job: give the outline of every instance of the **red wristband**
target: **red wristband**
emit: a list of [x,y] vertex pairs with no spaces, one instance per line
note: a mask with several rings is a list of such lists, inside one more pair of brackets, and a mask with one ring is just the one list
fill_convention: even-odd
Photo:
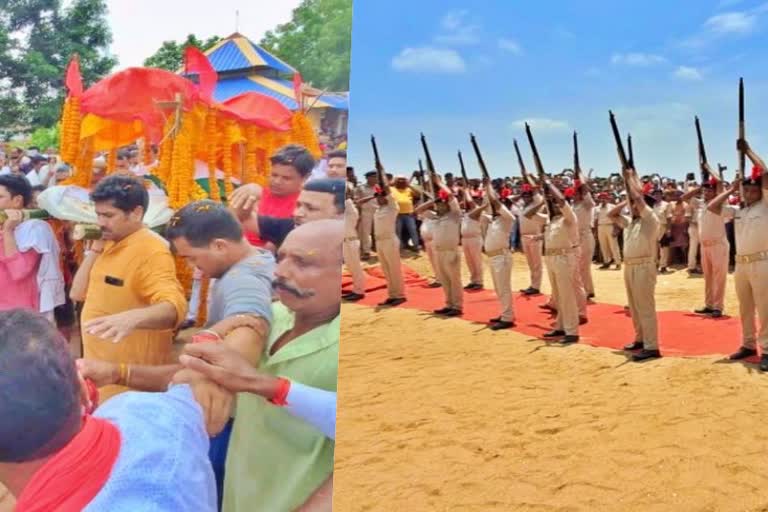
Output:
[[278,385],[277,390],[273,398],[269,400],[273,404],[281,407],[286,405],[287,403],[286,399],[289,392],[291,384],[290,380],[283,378],[278,378]]

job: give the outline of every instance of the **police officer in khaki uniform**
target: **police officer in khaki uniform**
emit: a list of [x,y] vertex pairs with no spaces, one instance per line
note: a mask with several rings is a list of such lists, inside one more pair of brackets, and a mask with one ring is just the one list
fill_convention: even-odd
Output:
[[460,233],[461,233],[461,244],[466,264],[470,274],[470,283],[463,289],[470,290],[479,290],[484,288],[483,269],[483,258],[482,254],[483,244],[483,231],[481,217],[485,207],[478,208],[476,201],[478,198],[482,204],[482,196],[474,197],[470,194],[469,188],[465,187],[463,190],[465,213],[462,215]]
[[439,177],[435,175],[434,180],[435,188],[438,192],[438,198],[422,204],[415,210],[416,215],[433,206],[436,208],[437,216],[434,221],[432,230],[437,278],[442,286],[446,301],[446,307],[434,311],[435,314],[452,317],[463,315],[463,289],[461,281],[460,233],[461,217],[461,209],[456,197],[448,187],[444,185]]
[[372,249],[373,221],[376,210],[376,201],[361,201],[362,199],[373,196],[375,192],[377,177],[376,171],[370,171],[365,174],[366,182],[359,185],[355,191],[355,200],[360,201],[360,217],[358,225],[358,236],[361,242],[362,258],[366,260],[370,257],[370,253]]
[[561,342],[565,344],[576,343],[579,339],[579,307],[577,292],[579,288],[578,271],[578,253],[574,244],[578,237],[578,221],[573,209],[561,192],[546,178],[544,183],[551,196],[551,216],[544,233],[544,254],[557,312],[555,329],[543,336],[547,338],[562,338]]
[[497,317],[491,319],[490,330],[499,330],[514,327],[515,318],[511,280],[513,258],[509,248],[510,236],[515,224],[514,215],[501,202],[497,196],[491,184],[486,183],[486,195],[495,215],[490,215],[490,220],[484,243],[485,251],[493,280],[494,288],[501,305],[501,314]]
[[344,300],[355,302],[364,298],[365,292],[365,277],[362,266],[360,248],[360,241],[358,237],[358,229],[359,215],[357,206],[353,199],[354,191],[353,186],[347,182],[347,195],[345,203],[345,235],[343,249],[343,255],[344,261],[353,278],[353,287],[352,292],[341,296]]
[[[592,299],[595,295],[594,285],[591,270],[591,266],[596,244],[592,228],[594,216],[594,211],[596,206],[591,193],[588,180],[581,176],[581,180],[577,179],[574,183],[574,189],[575,193],[573,210],[577,217],[579,238],[578,242],[580,246],[579,257],[579,271],[583,288],[586,294],[586,299]],[[586,311],[581,312],[582,316],[586,316]]]
[[[742,327],[742,347],[730,356],[730,360],[739,360],[755,355],[758,343],[761,349],[760,371],[768,371],[768,178],[765,173],[766,165],[751,149],[745,140],[740,140],[737,145],[755,165],[750,176],[742,181],[742,193],[743,207],[735,214],[736,260],[735,282]],[[710,208],[715,210],[727,200],[731,191],[726,191],[711,203]],[[760,325],[756,331],[756,315]]]
[[650,196],[645,196],[635,171],[630,169],[623,172],[627,187],[631,217],[621,214],[626,203],[619,204],[610,214],[624,229],[624,278],[630,311],[635,332],[635,341],[623,348],[629,351],[638,350],[631,358],[637,362],[661,357],[658,345],[658,332],[655,303],[655,290],[657,279],[656,255],[659,221],[652,209],[655,200]]
[[622,260],[617,237],[614,232],[614,223],[608,215],[615,205],[611,199],[611,195],[604,192],[598,196],[599,202],[599,206],[597,210],[597,222],[598,240],[603,262],[601,269],[609,269],[612,263],[616,264],[619,270],[621,266]]
[[699,238],[701,246],[701,261],[705,284],[705,307],[694,312],[716,318],[722,317],[729,263],[730,247],[725,228],[725,223],[734,218],[737,208],[730,205],[721,204],[712,210],[711,206],[715,197],[723,193],[723,184],[714,176],[709,168],[711,179],[702,185],[703,194],[707,207],[702,213],[699,222]]
[[397,306],[407,301],[405,297],[400,254],[400,242],[395,232],[396,228],[396,221],[399,210],[398,204],[391,193],[388,181],[381,170],[380,183],[384,183],[382,187],[377,186],[375,190],[377,208],[374,214],[374,229],[377,255],[387,283],[388,299],[378,305],[380,306]]
[[530,272],[530,286],[520,291],[526,295],[538,295],[540,292],[543,274],[542,254],[543,248],[543,233],[544,227],[548,220],[547,214],[542,211],[545,204],[544,197],[540,193],[535,193],[530,184],[522,184],[521,197],[524,205],[519,219],[522,247]]

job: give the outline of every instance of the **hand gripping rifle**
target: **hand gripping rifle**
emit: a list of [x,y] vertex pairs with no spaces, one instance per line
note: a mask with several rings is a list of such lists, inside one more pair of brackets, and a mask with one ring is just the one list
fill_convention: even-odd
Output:
[[539,176],[539,179],[546,202],[548,213],[551,219],[553,208],[551,197],[551,193],[546,182],[547,178],[541,161],[528,123],[525,123],[525,128],[527,136],[532,152],[536,169]]
[[435,180],[437,174],[427,145],[426,139],[423,133],[420,134],[421,142],[425,155],[427,165],[427,169],[429,176],[429,181],[432,185],[434,195],[433,198],[436,203],[441,201],[439,195],[439,191],[435,190],[436,181]]
[[698,150],[699,166],[701,171],[702,185],[708,182],[710,178],[709,173],[706,167],[707,159],[701,130],[700,123],[698,116],[695,116],[695,126],[697,134],[698,144]]
[[[482,176],[488,187],[492,189],[491,180],[488,171],[474,135],[470,133],[470,140],[477,158],[479,166],[481,170]],[[493,202],[489,196],[489,201],[490,203],[492,216],[496,217],[498,214],[495,207]]]
[[[745,140],[745,112],[744,89],[743,78],[740,78],[739,85],[739,112],[738,135],[740,140]],[[745,178],[746,156],[744,151],[739,150],[739,171],[738,169],[740,184],[739,182],[740,197],[743,206],[743,181]]]
[[372,134],[371,139],[371,143],[374,155],[375,162],[375,166],[377,173],[378,183],[380,192],[375,195],[382,196],[386,195],[386,187],[385,182],[384,169],[380,159],[375,138]]
[[[464,195],[465,199],[469,194],[469,190],[470,184],[466,171],[461,151],[457,151],[458,158],[460,165],[460,169],[461,173],[464,183]],[[471,205],[465,200],[464,203],[466,203],[466,207],[469,211]]]

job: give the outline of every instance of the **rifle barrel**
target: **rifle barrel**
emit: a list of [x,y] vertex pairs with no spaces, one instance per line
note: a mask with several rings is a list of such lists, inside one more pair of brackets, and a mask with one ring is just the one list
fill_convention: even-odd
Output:
[[[740,78],[739,85],[739,139],[745,139],[745,110],[744,89],[743,78]],[[745,153],[743,151],[739,151],[739,172],[743,179],[745,175],[746,157]]]
[[574,173],[578,176],[581,170],[580,166],[578,146],[577,132],[575,130],[573,134],[574,158]]
[[530,126],[525,122],[525,128],[528,140],[531,147],[535,165],[538,173],[541,177],[545,174],[544,169],[539,156],[531,131]]
[[526,174],[527,174],[527,171],[520,151],[516,140],[517,139],[513,139],[513,143],[521,171],[521,173]]
[[617,124],[613,112],[609,110],[609,117],[612,130],[617,148],[618,154],[623,170],[629,169],[629,165]]

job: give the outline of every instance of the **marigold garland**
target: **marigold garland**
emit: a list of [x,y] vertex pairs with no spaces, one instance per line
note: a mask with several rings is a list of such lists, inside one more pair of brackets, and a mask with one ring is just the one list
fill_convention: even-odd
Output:
[[224,192],[228,202],[230,199],[234,188],[232,180],[233,168],[233,147],[236,142],[233,135],[234,122],[228,119],[224,123],[224,136],[222,152],[222,171],[224,175]]
[[106,170],[107,175],[111,175],[116,171],[117,167],[117,148],[112,148],[109,152],[107,162],[107,172]]
[[80,98],[69,96],[65,99],[60,126],[60,152],[64,162],[73,165],[77,158],[81,124],[82,120],[80,109]]
[[196,327],[203,327],[207,321],[207,301],[209,292],[210,278],[206,276],[201,279],[199,302],[196,318]]
[[206,118],[205,129],[205,140],[207,147],[207,162],[209,173],[209,197],[214,201],[221,202],[221,194],[216,173],[217,165],[217,159],[219,143],[219,133],[217,130],[217,116],[215,111],[211,110]]

